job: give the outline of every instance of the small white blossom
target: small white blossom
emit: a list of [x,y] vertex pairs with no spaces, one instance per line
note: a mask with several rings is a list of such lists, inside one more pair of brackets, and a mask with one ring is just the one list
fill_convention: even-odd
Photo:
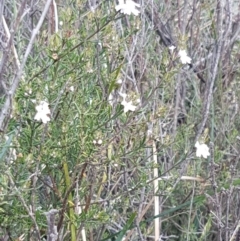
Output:
[[116,11],[119,11],[120,9],[120,12],[125,14],[129,15],[133,14],[137,16],[140,12],[140,11],[135,8],[138,7],[140,8],[140,4],[138,4],[131,0],[119,0],[119,4],[115,6]]
[[71,92],[74,92],[74,86],[70,86],[69,89]]
[[103,142],[100,138],[97,143],[99,144],[97,145],[101,145]]
[[126,99],[127,95],[127,94],[119,92],[119,94],[123,99],[124,101]]
[[201,156],[206,159],[209,155],[210,157],[209,147],[205,144],[201,144],[197,141],[195,145],[196,149],[197,149],[196,151],[196,155],[197,157],[201,157]]
[[125,106],[124,107],[124,113],[125,113],[129,111],[135,111],[135,110],[137,107],[132,104],[132,101],[128,102],[124,99],[121,103],[121,105]]
[[26,96],[28,96],[32,94],[32,89],[29,89],[28,91],[23,94]]
[[147,136],[152,136],[153,133],[152,130],[148,129],[147,132]]
[[119,79],[115,82],[120,85],[121,85],[123,81],[121,80],[123,79]]
[[39,105],[35,107],[35,108],[37,112],[34,118],[34,119],[38,121],[42,121],[45,124],[50,121],[50,110],[48,106],[49,104],[47,102],[43,101],[41,101]]
[[184,64],[190,64],[191,62],[191,58],[188,56],[187,55],[186,50],[180,50],[178,54],[183,65]]
[[138,106],[134,106],[132,103],[132,101],[127,102],[126,100],[127,96],[127,94],[119,92],[119,94],[123,99],[121,103],[122,106],[123,104],[124,108],[124,113],[128,112],[129,111],[135,111],[137,107]]
[[176,47],[173,45],[169,47],[168,47],[172,54],[173,51]]
[[108,97],[108,102],[112,107],[113,105],[114,97],[112,93],[110,93]]

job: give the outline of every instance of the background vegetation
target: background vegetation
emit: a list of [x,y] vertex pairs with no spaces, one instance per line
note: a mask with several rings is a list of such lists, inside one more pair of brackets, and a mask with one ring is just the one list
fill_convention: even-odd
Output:
[[[231,0],[156,1],[152,0],[139,0],[140,12],[138,16],[121,14],[114,9],[118,1],[70,0],[22,0],[2,0],[0,4],[0,32],[1,42],[0,85],[1,105],[0,122],[1,138],[0,161],[0,240],[7,240],[171,240],[212,240],[216,241],[239,240],[240,236],[239,160],[240,122],[239,112],[240,68],[240,4]],[[36,106],[42,101],[48,101],[52,120],[46,124],[34,120]],[[198,139],[210,147],[210,155],[207,159],[196,157],[195,143]],[[128,99],[137,107],[135,111],[124,112],[120,93],[127,93]],[[191,64],[182,64],[178,56],[179,49],[185,49],[192,60]],[[169,50],[170,45],[177,48],[173,51]]]

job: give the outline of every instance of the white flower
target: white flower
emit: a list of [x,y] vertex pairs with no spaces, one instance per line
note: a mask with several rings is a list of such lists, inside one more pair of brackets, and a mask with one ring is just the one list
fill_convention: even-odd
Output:
[[206,157],[210,156],[209,147],[205,144],[201,144],[197,141],[195,145],[195,146],[197,150],[196,151],[196,156],[199,157],[203,156],[203,158],[208,158]]
[[127,102],[126,100],[127,96],[127,94],[119,92],[119,94],[123,99],[121,103],[122,106],[123,104],[124,108],[124,113],[128,112],[129,111],[136,111],[134,110],[138,107],[136,105],[135,107],[132,103],[132,101]]
[[34,118],[35,120],[40,121],[40,120],[45,124],[50,121],[50,110],[48,106],[49,104],[47,102],[43,101],[41,101],[39,105],[35,107],[35,108],[37,112]]
[[74,86],[70,86],[69,89],[71,92],[74,92]]
[[124,99],[121,103],[121,105],[125,106],[124,107],[124,113],[125,113],[129,111],[135,111],[135,110],[137,107],[132,104],[132,101],[128,102]]
[[124,101],[126,99],[127,95],[127,94],[119,92],[119,94],[123,99]]
[[112,106],[113,106],[114,97],[112,93],[110,93],[108,99],[109,104]]
[[140,8],[140,4],[138,4],[131,0],[125,0],[125,3],[124,0],[119,0],[119,4],[115,6],[116,11],[119,11],[120,9],[120,12],[128,15],[133,14],[137,16],[140,12],[140,11],[135,8],[138,7]]
[[148,129],[147,132],[147,136],[152,136],[153,133],[152,130]]
[[123,79],[119,79],[115,82],[120,85],[121,85],[123,81],[121,80]]
[[168,47],[172,54],[173,51],[176,47],[174,45],[170,45],[172,46]]
[[183,65],[184,64],[190,64],[191,62],[191,58],[188,56],[187,55],[186,50],[180,50],[178,54]]

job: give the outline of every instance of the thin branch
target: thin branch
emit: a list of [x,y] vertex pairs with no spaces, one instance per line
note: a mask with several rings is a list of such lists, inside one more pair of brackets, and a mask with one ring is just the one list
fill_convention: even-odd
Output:
[[50,211],[44,213],[47,219],[48,230],[47,233],[47,241],[56,241],[58,237],[57,226],[55,224],[55,218],[57,213],[58,215],[58,210],[54,209],[53,209],[49,210]]
[[218,24],[218,40],[215,48],[216,52],[215,56],[213,56],[214,61],[212,69],[212,74],[210,75],[209,82],[210,83],[208,88],[206,88],[206,96],[204,106],[203,118],[202,120],[195,139],[195,143],[198,140],[204,129],[206,122],[208,118],[210,107],[212,102],[213,90],[214,85],[218,71],[218,66],[221,58],[223,42],[223,6],[221,5],[221,1],[218,1],[219,6],[218,16],[219,21]]
[[[13,83],[3,106],[0,116],[0,130],[3,131],[7,126],[6,118],[9,119],[10,111],[11,109],[12,99],[14,96],[18,86],[23,73],[23,70],[25,66],[27,60],[30,53],[35,40],[36,36],[40,29],[42,25],[49,8],[50,4],[51,4],[52,0],[48,0],[45,6],[39,21],[35,29],[33,29],[31,38],[27,47],[26,51],[19,69],[16,75],[13,80]],[[12,34],[8,45],[8,49],[10,48],[13,37],[13,35]],[[27,1],[23,2],[26,3],[26,2]],[[4,123],[5,120],[5,125]]]
[[[21,18],[23,14],[25,6],[27,2],[27,0],[25,0],[21,5],[21,6],[19,10],[13,27],[10,32],[11,32],[11,35],[9,39],[6,47],[3,53],[3,54],[0,65],[0,81],[1,83],[3,78],[2,78],[4,67],[8,61],[9,55],[10,55],[10,51],[11,49],[14,36],[21,21]],[[1,124],[0,126],[1,128]],[[2,21],[2,18],[1,19]]]
[[40,239],[40,231],[37,223],[35,217],[34,213],[32,211],[27,205],[22,195],[21,194],[21,193],[16,186],[12,178],[11,173],[7,173],[9,172],[6,173],[9,179],[10,183],[10,184],[12,187],[16,192],[16,194],[24,207],[26,210],[29,216],[34,224],[36,232],[36,234],[39,241]]
[[234,238],[237,237],[238,232],[239,234],[240,226],[240,221],[239,221],[231,237],[229,241],[233,241],[234,240],[238,241],[240,239],[235,238],[237,239]]
[[58,30],[58,23],[59,25],[58,16],[58,12],[56,2],[57,1],[53,0],[54,15],[55,27],[55,31],[57,34]]
[[[159,201],[159,196],[157,195],[158,187],[158,170],[157,153],[155,141],[153,141],[153,153],[154,165],[155,165],[153,177],[157,179],[155,179],[153,185],[154,187],[154,216],[160,215],[158,214],[160,213],[159,206],[160,206]],[[156,218],[155,220],[154,218],[155,235],[155,241],[158,241],[160,236],[160,218]]]
[[[5,20],[4,16],[2,16],[2,20],[4,29],[6,33],[6,35],[8,39],[9,41],[11,36],[9,29]],[[16,49],[14,45],[12,45],[14,57],[16,62],[16,65],[19,70],[20,67],[20,63]]]

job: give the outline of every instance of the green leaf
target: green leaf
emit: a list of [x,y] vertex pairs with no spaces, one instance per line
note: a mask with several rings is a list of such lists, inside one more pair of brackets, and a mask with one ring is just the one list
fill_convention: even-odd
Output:
[[129,219],[122,230],[117,237],[116,241],[121,241],[128,230],[131,229],[132,225],[132,223],[133,223],[136,216],[136,213],[133,213],[130,217]]
[[198,196],[193,199],[193,201],[188,201],[173,208],[169,209],[165,211],[164,211],[158,215],[152,217],[146,220],[141,222],[140,225],[142,225],[144,223],[153,221],[156,218],[163,217],[168,215],[176,211],[186,207],[190,205],[191,203],[192,202],[196,204],[196,203],[201,204],[204,202],[205,198],[202,194],[201,196]]
[[5,143],[2,147],[0,154],[0,160],[2,160],[5,156],[10,147],[11,143],[15,133],[15,131],[13,131],[8,137],[7,141]]

